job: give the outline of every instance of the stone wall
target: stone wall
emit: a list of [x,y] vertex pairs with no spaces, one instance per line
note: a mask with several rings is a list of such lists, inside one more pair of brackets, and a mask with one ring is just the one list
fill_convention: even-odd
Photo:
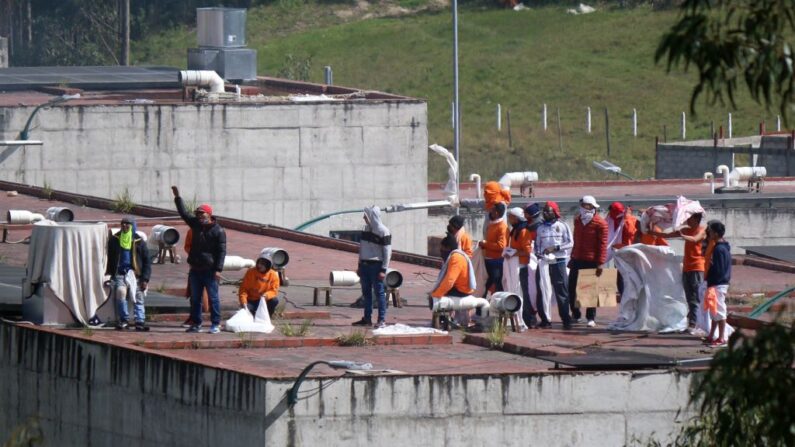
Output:
[[33,327],[17,326],[1,322],[0,335],[0,433],[7,433],[34,415],[42,424],[45,446],[129,445],[210,446],[228,445],[329,446],[418,445],[449,446],[474,445],[623,446],[653,433],[661,441],[676,428],[677,413],[687,402],[692,373],[678,371],[602,372],[548,372],[520,375],[401,376],[345,377],[331,380],[307,379],[300,390],[320,390],[315,393],[301,393],[302,399],[290,409],[284,397],[294,380],[274,380],[183,361],[143,350],[100,344],[84,338],[74,338]]
[[[30,138],[44,141],[44,146],[15,146],[0,148],[0,179],[113,199],[127,189],[136,203],[172,208],[170,185],[178,185],[185,199],[211,203],[219,215],[292,228],[321,214],[372,205],[427,201],[427,111],[425,102],[412,100],[368,100],[359,102],[267,104],[209,104],[66,106],[42,110],[34,120]],[[425,254],[426,235],[421,230],[426,210],[388,215],[384,222],[392,228],[394,248]],[[31,112],[33,107],[0,108],[0,139],[15,139]],[[333,229],[360,229],[362,222],[360,214],[318,223],[307,231],[326,235]]]

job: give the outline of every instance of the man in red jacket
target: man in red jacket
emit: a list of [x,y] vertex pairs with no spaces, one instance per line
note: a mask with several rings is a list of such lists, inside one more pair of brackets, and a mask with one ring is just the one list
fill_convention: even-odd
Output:
[[[575,306],[576,302],[576,291],[579,269],[596,269],[596,275],[600,276],[602,272],[602,265],[606,262],[608,249],[608,229],[607,222],[596,211],[600,207],[593,196],[587,195],[580,200],[580,211],[574,219],[574,228],[573,233],[574,245],[569,265],[569,283],[570,305],[572,312],[572,320],[577,323],[581,318],[581,310]],[[587,326],[595,327],[596,308],[586,308]]]

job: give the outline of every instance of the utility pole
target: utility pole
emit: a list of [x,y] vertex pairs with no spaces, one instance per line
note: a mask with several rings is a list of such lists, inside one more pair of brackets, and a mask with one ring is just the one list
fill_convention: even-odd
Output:
[[119,0],[119,15],[121,24],[120,41],[120,52],[121,52],[119,60],[122,66],[130,66],[130,0]]
[[[458,0],[452,0],[453,24],[453,42],[454,88],[454,153],[457,164],[456,181],[456,194],[460,195],[460,137],[461,133],[460,129],[461,123],[459,89],[459,62],[458,58],[459,54],[458,41]],[[458,214],[458,208],[456,208],[456,214]]]

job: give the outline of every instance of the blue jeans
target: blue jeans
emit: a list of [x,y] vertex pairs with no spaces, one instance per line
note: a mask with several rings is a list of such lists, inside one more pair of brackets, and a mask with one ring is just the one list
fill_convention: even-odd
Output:
[[127,322],[129,318],[128,302],[129,298],[133,300],[134,319],[136,323],[143,323],[145,319],[144,294],[139,287],[134,298],[130,296],[125,280],[123,275],[114,275],[111,279],[111,293],[115,293],[123,291],[123,293],[119,293],[123,298],[118,295],[114,297],[116,301],[119,317],[119,321]]
[[385,322],[386,304],[386,294],[384,282],[378,279],[382,264],[373,262],[359,262],[359,269],[360,281],[364,302],[364,320],[372,321],[373,291],[374,288],[378,301],[378,322]]
[[549,265],[549,273],[551,282],[555,292],[556,299],[559,315],[564,326],[569,326],[571,322],[569,303],[568,276],[566,268],[566,260],[564,259]]
[[265,300],[262,298],[256,301],[248,301],[247,306],[248,310],[253,314],[251,315],[255,315],[261,302],[265,301],[267,308],[269,316],[272,317],[275,310],[279,303],[279,298],[274,298],[270,300]]
[[202,324],[202,292],[206,288],[210,305],[212,325],[219,325],[221,321],[219,290],[219,285],[215,278],[215,274],[212,270],[202,271],[190,270],[188,278],[191,290],[190,311],[191,319],[194,325],[199,326]]
[[529,280],[528,276],[529,272],[529,267],[525,265],[520,267],[519,274],[520,284],[523,297],[522,317],[526,325],[529,327],[535,326],[537,322],[536,319],[536,313],[530,299],[529,286]]
[[487,280],[485,285],[484,298],[488,295],[489,289],[493,284],[495,287],[495,292],[499,292],[503,291],[502,281],[503,273],[503,258],[497,259],[485,259],[485,266],[487,274]]

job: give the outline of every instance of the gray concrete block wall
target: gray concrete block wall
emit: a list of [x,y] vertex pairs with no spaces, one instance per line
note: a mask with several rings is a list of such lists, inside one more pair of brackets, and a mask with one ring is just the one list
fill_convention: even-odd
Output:
[[[127,188],[137,203],[170,208],[172,204],[170,185],[178,184],[185,198],[211,203],[220,215],[291,228],[321,214],[375,204],[382,206],[427,200],[427,105],[419,101],[390,102],[372,101],[365,102],[273,104],[216,104],[85,106],[64,106],[39,111],[30,137],[44,141],[44,147],[0,147],[0,179],[113,199]],[[427,237],[420,223],[427,212],[417,211],[387,217],[395,248],[425,254]],[[14,139],[33,109],[29,107],[0,108],[0,138]],[[329,230],[358,229],[362,220],[344,218],[310,227],[311,232],[328,235]]]
[[[572,446],[621,446],[631,444],[634,437],[644,439],[653,434],[663,442],[690,413],[676,414],[687,405],[692,373],[676,371],[540,373],[516,375],[343,377],[332,379],[307,379],[300,390],[320,389],[318,393],[304,393],[292,410],[286,407],[284,398],[294,380],[270,380],[232,370],[218,369],[149,352],[99,343],[3,322],[0,327],[0,433],[8,433],[31,416],[38,416],[44,432],[44,446],[131,445],[208,446],[212,445],[359,446],[386,445],[525,445]],[[573,423],[561,425],[562,419]]]
[[[692,146],[676,144],[659,144],[657,147],[655,173],[655,178],[659,179],[696,178],[702,178],[705,172],[715,172],[717,166],[722,165],[732,166],[733,147],[722,147],[714,148],[709,146],[697,145]],[[789,150],[789,158],[787,154],[787,149],[777,146],[764,149],[775,151],[771,154],[766,152],[759,154],[757,165],[766,167],[768,176],[782,176],[795,175],[795,151]]]

